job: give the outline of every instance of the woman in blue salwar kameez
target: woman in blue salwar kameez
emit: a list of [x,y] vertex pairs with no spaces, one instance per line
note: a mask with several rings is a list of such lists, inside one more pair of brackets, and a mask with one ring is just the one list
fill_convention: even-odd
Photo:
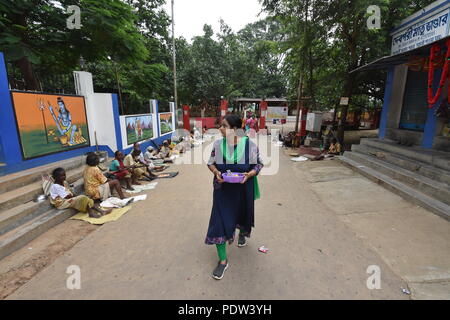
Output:
[[[224,272],[228,266],[228,261],[226,251],[226,242],[233,243],[236,229],[240,229],[238,243],[240,248],[247,244],[246,237],[250,237],[251,231],[254,226],[254,200],[259,198],[259,191],[257,177],[263,166],[259,156],[258,148],[244,133],[242,129],[242,120],[237,116],[233,114],[225,116],[220,129],[223,138],[215,141],[208,165],[209,169],[214,174],[213,187],[213,203],[209,225],[205,243],[211,245],[216,245],[219,258],[219,262],[213,273],[214,279],[222,279]],[[222,174],[228,171],[246,174],[244,180],[240,183],[227,183],[223,181]]]

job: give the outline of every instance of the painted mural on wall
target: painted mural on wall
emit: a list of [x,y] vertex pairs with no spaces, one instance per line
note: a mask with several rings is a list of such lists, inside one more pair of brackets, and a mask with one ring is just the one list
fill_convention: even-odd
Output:
[[160,127],[161,135],[174,131],[173,122],[173,114],[171,113],[160,113],[159,115]]
[[21,92],[12,92],[15,113],[21,144],[24,159],[29,159],[49,154],[67,151],[73,149],[90,146],[89,134],[85,106],[84,98],[79,96],[71,96],[47,94],[41,94]]
[[138,116],[128,116],[124,119],[126,120],[127,144],[129,145],[133,144],[137,142],[153,138],[153,128],[152,115],[140,115]]

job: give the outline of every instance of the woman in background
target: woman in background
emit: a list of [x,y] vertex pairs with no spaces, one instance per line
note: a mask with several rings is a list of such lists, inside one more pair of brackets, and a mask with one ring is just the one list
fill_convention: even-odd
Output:
[[127,186],[127,190],[134,191],[134,189],[132,186],[133,182],[137,182],[136,181],[132,181],[132,175],[128,169],[124,164],[123,162],[124,156],[122,152],[116,150],[115,155],[115,159],[111,164],[109,169],[112,174],[120,181],[125,181]]
[[55,206],[57,209],[62,210],[72,208],[80,212],[88,213],[90,217],[95,218],[99,218],[103,215],[110,213],[112,209],[105,210],[100,209],[100,207],[94,204],[94,201],[87,196],[83,195],[75,196],[74,192],[70,188],[69,184],[66,180],[66,171],[62,168],[57,168],[53,171],[52,175],[54,182],[50,188],[50,195],[49,199],[51,204]]
[[99,161],[98,155],[94,153],[89,153],[86,159],[86,163],[87,165],[84,171],[84,184],[85,192],[87,196],[94,200],[101,200],[103,201],[111,197],[111,189],[116,191],[121,199],[125,198],[124,194],[122,191],[121,186],[118,180],[109,180],[106,178],[98,167]]

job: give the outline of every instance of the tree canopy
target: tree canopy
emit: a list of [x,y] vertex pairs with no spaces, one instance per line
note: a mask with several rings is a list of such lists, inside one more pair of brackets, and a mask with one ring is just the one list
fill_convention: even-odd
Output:
[[[224,21],[220,21],[220,31],[215,35],[211,26],[205,25],[202,33],[189,42],[182,37],[175,38],[177,63],[179,104],[197,104],[219,100],[223,96],[232,101],[238,97],[286,97],[293,102],[302,97],[310,97],[309,106],[315,109],[328,109],[336,107],[341,96],[351,97],[350,108],[372,108],[381,106],[384,92],[385,72],[349,73],[352,69],[390,53],[390,32],[398,22],[432,2],[431,0],[260,0],[262,9],[268,13],[268,17],[247,25],[241,30],[232,30]],[[151,98],[168,101],[173,96],[172,47],[170,32],[170,17],[162,8],[165,0],[112,0],[106,1],[84,0],[0,0],[0,51],[4,52],[7,60],[21,75],[26,89],[38,91],[44,74],[69,74],[80,68],[93,73],[96,90],[100,92],[118,92],[120,88],[125,113],[145,112],[144,104]],[[65,9],[70,5],[78,5],[81,9],[81,29],[67,29],[66,20],[69,16]],[[366,23],[369,16],[366,9],[371,5],[378,5],[381,10],[381,29],[370,30]],[[80,67],[81,57],[86,65]]]

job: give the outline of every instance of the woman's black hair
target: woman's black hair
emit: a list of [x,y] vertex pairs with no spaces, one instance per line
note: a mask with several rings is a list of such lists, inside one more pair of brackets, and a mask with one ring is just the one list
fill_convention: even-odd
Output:
[[225,120],[227,121],[231,129],[238,129],[242,127],[242,120],[238,115],[234,114],[228,114],[230,115],[226,115],[224,119]]
[[115,156],[116,159],[118,155],[118,154],[122,151],[117,150],[114,154]]
[[94,153],[92,152],[88,154],[86,160],[86,164],[90,166],[96,166],[99,159],[99,157]]
[[54,169],[52,173],[52,176],[55,181],[56,181],[56,180],[60,175],[61,174],[65,171],[63,168],[59,167],[55,169]]

